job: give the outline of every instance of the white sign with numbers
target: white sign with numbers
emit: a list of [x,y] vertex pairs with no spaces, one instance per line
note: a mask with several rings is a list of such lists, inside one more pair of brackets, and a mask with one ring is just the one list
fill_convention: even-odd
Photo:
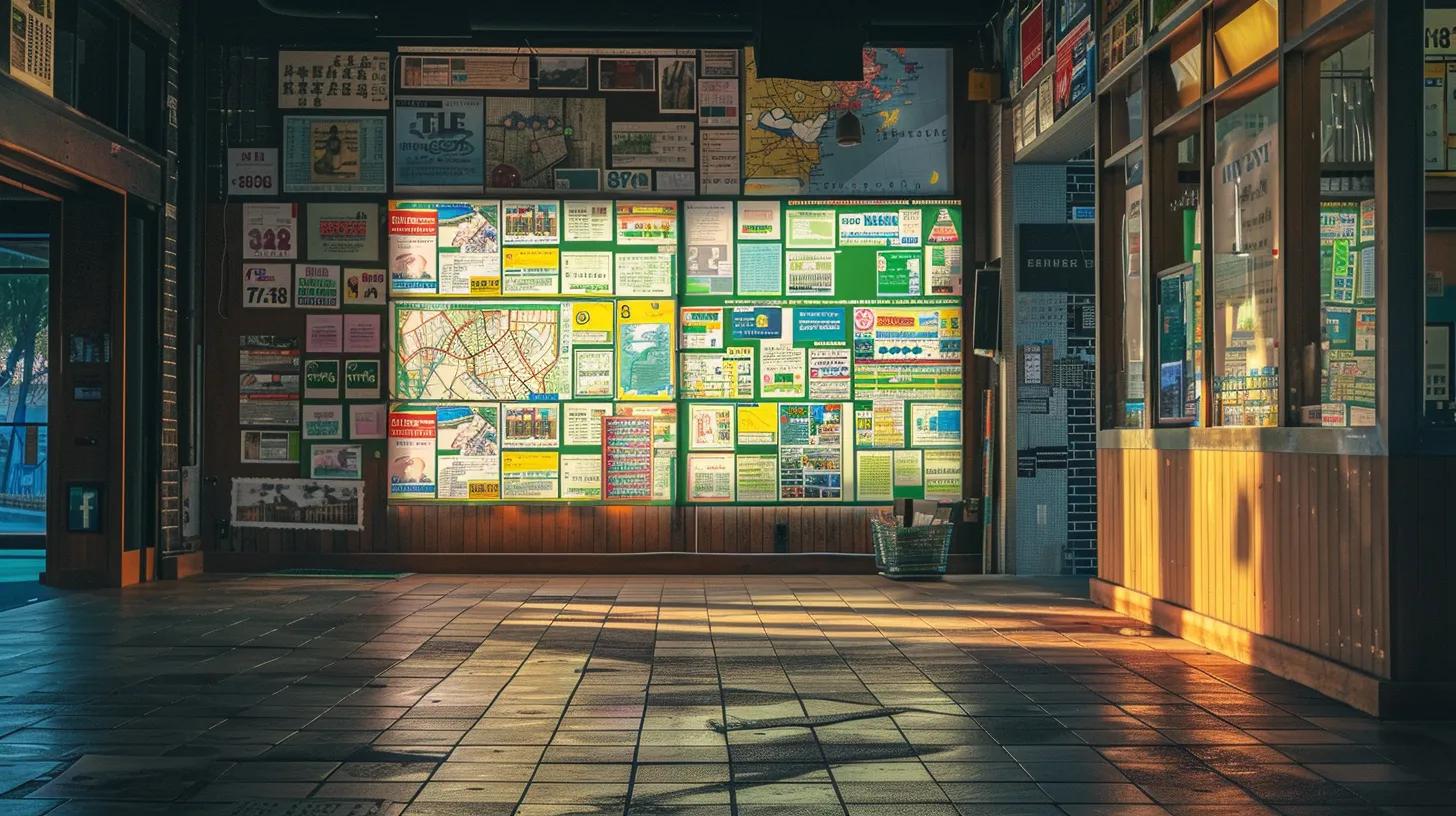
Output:
[[227,177],[228,196],[262,196],[277,195],[279,191],[278,148],[229,148],[228,153]]

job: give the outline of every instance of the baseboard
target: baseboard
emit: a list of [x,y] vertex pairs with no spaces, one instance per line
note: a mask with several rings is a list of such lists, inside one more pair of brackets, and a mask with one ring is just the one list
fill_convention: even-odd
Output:
[[455,574],[828,574],[870,574],[876,571],[873,556],[829,553],[752,554],[681,553],[673,552],[613,554],[581,553],[548,554],[460,553],[264,553],[209,550],[203,554],[206,573],[257,573],[292,568]]
[[194,551],[180,554],[164,556],[159,564],[161,579],[166,580],[179,580],[203,573],[204,569],[204,554],[200,551]]
[[1243,629],[1100,578],[1093,578],[1088,585],[1093,602],[1240,661],[1301,684],[1367,713],[1378,716],[1386,713],[1383,702],[1390,693],[1390,682],[1274,639]]

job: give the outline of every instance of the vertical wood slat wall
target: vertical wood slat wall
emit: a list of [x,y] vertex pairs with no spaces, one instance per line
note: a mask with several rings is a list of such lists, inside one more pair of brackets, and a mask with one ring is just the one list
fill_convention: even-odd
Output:
[[1380,677],[1390,677],[1387,491],[1389,460],[1383,457],[1249,451],[1124,449],[1099,449],[1099,578]]

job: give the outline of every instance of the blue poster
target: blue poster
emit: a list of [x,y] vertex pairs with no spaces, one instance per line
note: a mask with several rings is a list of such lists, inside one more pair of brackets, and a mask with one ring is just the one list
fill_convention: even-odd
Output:
[[782,311],[779,307],[753,308],[735,307],[732,311],[732,334],[735,339],[776,339],[782,336]]
[[484,185],[484,151],[483,147],[484,101],[478,97],[399,97],[394,102],[394,183],[396,189],[420,189],[482,192]]
[[807,342],[824,341],[842,344],[846,342],[845,308],[804,307],[794,309],[794,340]]

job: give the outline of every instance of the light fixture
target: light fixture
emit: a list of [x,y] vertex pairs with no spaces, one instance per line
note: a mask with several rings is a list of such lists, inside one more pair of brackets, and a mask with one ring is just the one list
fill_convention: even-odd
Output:
[[861,125],[857,117],[850,111],[846,111],[837,121],[836,128],[837,144],[842,147],[855,147],[860,145],[862,141],[862,132]]

